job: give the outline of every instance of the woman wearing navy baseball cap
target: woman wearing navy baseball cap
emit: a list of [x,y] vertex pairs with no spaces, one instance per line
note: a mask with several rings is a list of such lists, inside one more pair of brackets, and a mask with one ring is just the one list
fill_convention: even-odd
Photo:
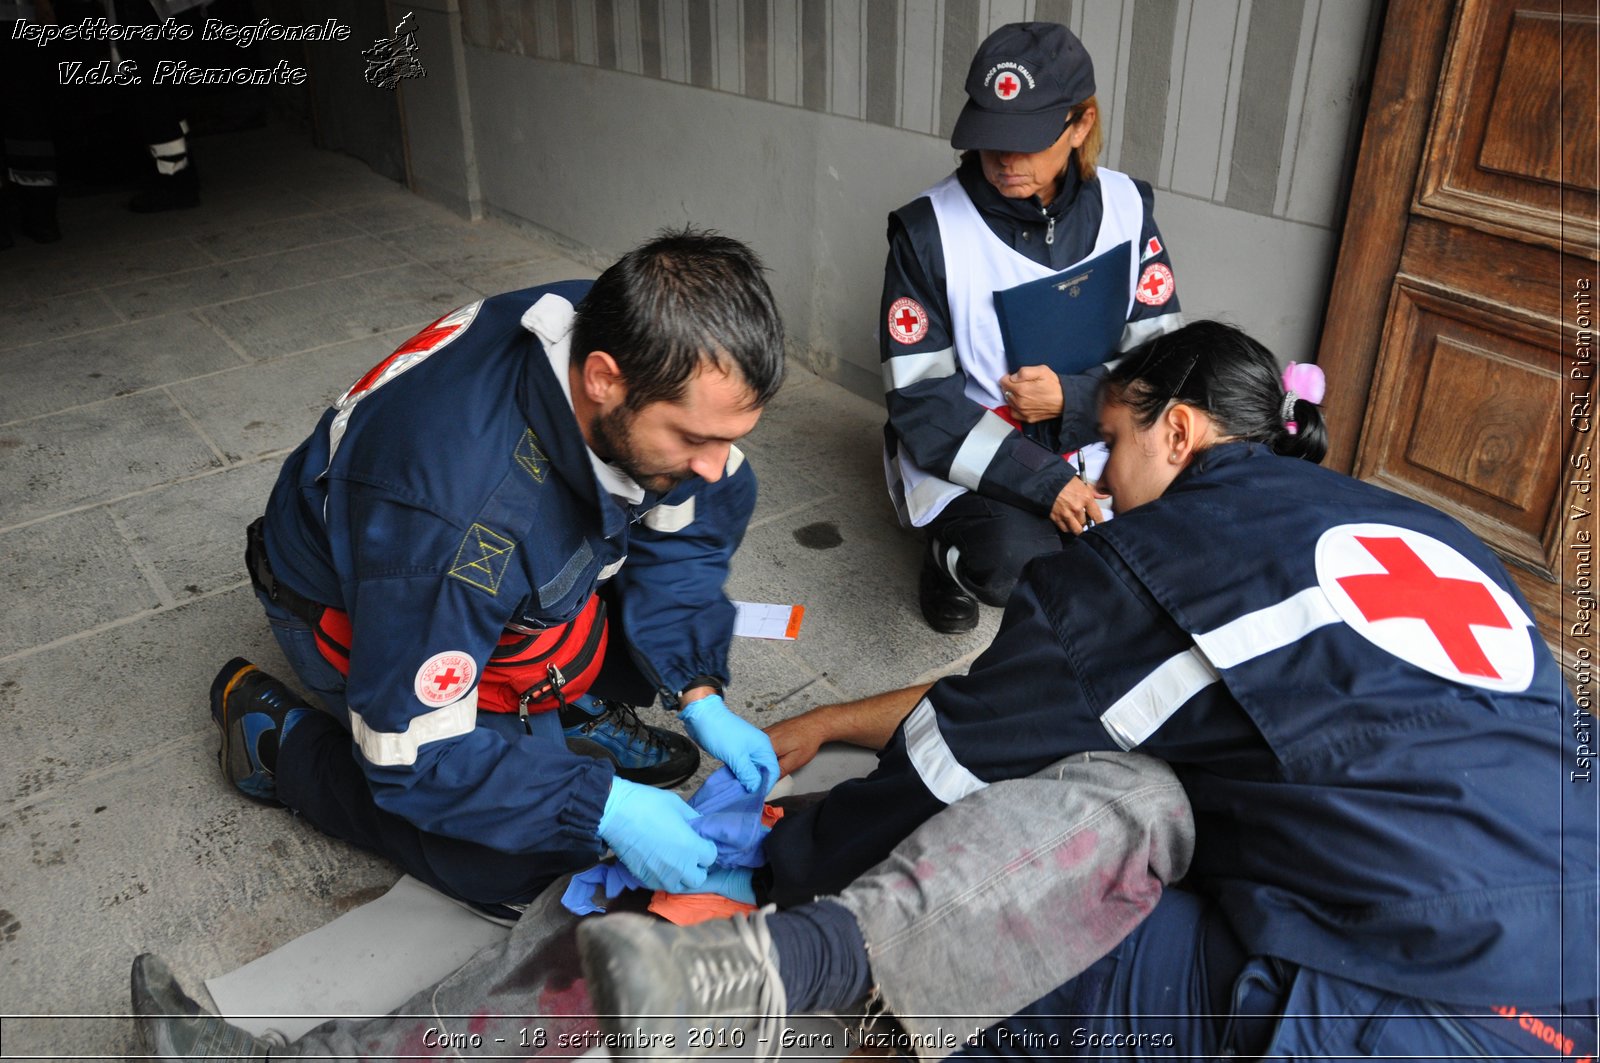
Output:
[[1003,606],[1024,564],[1107,515],[1078,449],[1094,441],[1094,395],[1103,362],[1182,322],[1170,258],[1155,220],[1150,185],[1097,165],[1104,129],[1091,58],[1080,40],[1063,25],[1035,22],[1005,25],[980,44],[965,81],[966,100],[950,139],[963,153],[958,170],[890,215],[879,333],[888,410],[886,472],[902,523],[925,529],[929,541],[919,582],[919,604],[930,627],[949,634],[976,626],[979,602]]

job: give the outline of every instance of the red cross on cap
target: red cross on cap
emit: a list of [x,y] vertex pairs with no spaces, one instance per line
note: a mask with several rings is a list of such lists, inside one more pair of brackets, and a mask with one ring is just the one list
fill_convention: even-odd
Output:
[[1342,620],[1365,639],[1408,663],[1452,681],[1499,690],[1522,691],[1531,683],[1535,664],[1530,619],[1512,597],[1471,560],[1438,539],[1410,529],[1381,524],[1352,524],[1328,529],[1315,547],[1318,581]]
[[1020,92],[1022,85],[1019,79],[1012,74],[1008,72],[1003,74],[995,81],[995,91],[997,96],[1003,100],[1009,100],[1015,98]]

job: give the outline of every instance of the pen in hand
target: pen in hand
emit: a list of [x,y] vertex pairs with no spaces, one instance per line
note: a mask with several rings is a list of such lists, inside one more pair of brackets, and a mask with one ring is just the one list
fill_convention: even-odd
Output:
[[[1087,479],[1083,462],[1081,449],[1074,452],[1072,463],[1080,479],[1088,486],[1093,486]],[[1085,530],[1094,527],[1096,522],[1089,516],[1086,509],[1083,519],[1083,526]]]

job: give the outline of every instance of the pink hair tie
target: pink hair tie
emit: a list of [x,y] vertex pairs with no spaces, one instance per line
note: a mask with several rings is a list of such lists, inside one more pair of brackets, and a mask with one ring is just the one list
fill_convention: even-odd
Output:
[[1326,380],[1324,372],[1316,365],[1291,362],[1283,370],[1282,381],[1286,394],[1279,416],[1290,435],[1298,434],[1298,423],[1292,420],[1294,405],[1298,398],[1315,405],[1321,405],[1325,394]]

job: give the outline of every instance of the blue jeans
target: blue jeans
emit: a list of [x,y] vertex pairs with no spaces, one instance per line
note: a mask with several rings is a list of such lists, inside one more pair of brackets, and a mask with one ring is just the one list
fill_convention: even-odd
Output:
[[345,697],[345,679],[322,655],[317,647],[314,635],[307,623],[259,590],[256,595],[264,610],[271,630],[280,648],[299,680],[304,692],[309,694],[329,713],[341,721],[348,717]]

